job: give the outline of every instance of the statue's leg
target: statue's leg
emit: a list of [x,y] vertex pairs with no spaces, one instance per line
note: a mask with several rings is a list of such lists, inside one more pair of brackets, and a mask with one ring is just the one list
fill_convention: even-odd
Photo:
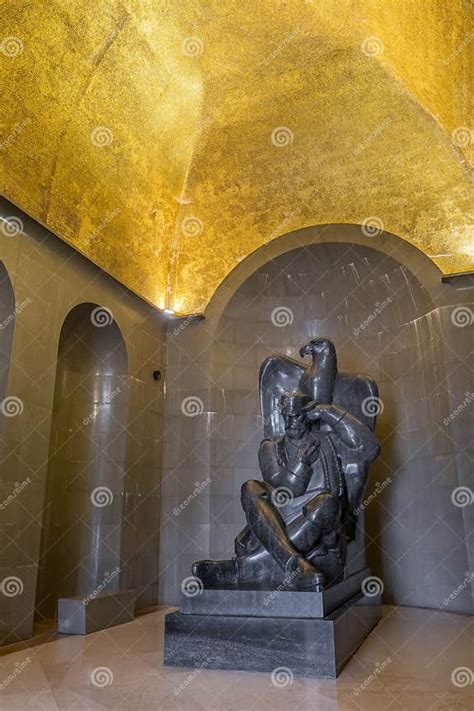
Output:
[[328,491],[319,494],[305,504],[301,515],[288,525],[288,535],[293,545],[301,554],[305,555],[311,551],[317,545],[319,541],[338,529],[341,521],[341,506],[338,498]]
[[333,583],[342,579],[344,568],[346,545],[345,535],[341,529],[341,506],[338,498],[329,492],[324,492],[311,499],[303,508],[302,514],[288,525],[288,532],[292,543],[308,561],[314,565],[324,575],[326,582]]
[[236,556],[246,555],[255,551],[262,546],[260,543],[255,537],[252,531],[248,525],[236,536],[234,545],[235,551]]
[[253,534],[263,547],[278,564],[285,573],[294,573],[298,579],[298,585],[302,588],[320,588],[324,583],[323,578],[313,566],[305,560],[291,542],[284,520],[271,500],[272,487],[264,482],[255,480],[249,480],[243,484],[241,491],[241,500],[248,524]]
[[242,485],[241,492],[241,502],[249,527],[265,549],[269,551],[284,570],[289,559],[299,553],[290,542],[283,519],[271,500],[272,487],[264,482],[253,480],[249,480]]

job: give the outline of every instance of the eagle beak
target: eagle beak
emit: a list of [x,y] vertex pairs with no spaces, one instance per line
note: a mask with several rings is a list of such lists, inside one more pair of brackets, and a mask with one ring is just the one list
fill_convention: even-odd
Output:
[[301,348],[299,352],[301,358],[312,354],[312,349],[310,344],[307,344]]

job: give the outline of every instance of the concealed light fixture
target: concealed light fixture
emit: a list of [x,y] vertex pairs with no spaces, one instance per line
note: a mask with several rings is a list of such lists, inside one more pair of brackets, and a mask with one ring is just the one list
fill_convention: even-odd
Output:
[[171,315],[174,315],[175,313],[175,311],[173,309],[169,308],[165,308],[164,311],[164,313]]

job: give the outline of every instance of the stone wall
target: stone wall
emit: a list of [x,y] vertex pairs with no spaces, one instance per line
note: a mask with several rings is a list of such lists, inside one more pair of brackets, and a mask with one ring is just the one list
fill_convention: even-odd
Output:
[[[37,576],[42,534],[47,523],[48,503],[60,496],[69,504],[69,536],[58,560],[59,569],[51,570],[51,580],[59,579],[76,566],[91,567],[89,544],[102,536],[99,551],[93,562],[96,567],[95,583],[113,566],[120,567],[119,577],[112,575],[112,585],[140,590],[138,603],[141,607],[157,604],[162,415],[164,374],[165,318],[10,204],[3,200],[0,205],[0,294],[2,298],[0,329],[1,369],[9,384],[0,393],[3,405],[0,463],[0,613],[1,641],[8,642],[31,636],[35,607],[40,607],[37,591]],[[108,375],[120,378],[126,398],[125,411],[114,410],[113,427],[104,431],[103,420],[110,402],[106,371],[100,388],[95,387],[100,379],[87,380],[87,364],[82,356],[62,371],[57,366],[61,330],[69,314],[79,304],[85,304],[81,325],[98,335],[114,329],[120,333],[129,367]],[[102,509],[94,506],[90,497],[93,489],[102,485],[112,492],[113,501]],[[101,368],[107,361],[101,338],[83,343]],[[15,302],[14,311],[10,304],[4,314],[10,282]],[[52,423],[55,389],[62,395],[56,403],[57,419]],[[67,375],[64,390],[58,389],[57,376]],[[120,448],[112,443],[118,432],[124,434]],[[153,370],[163,370],[162,380],[154,381]],[[48,479],[51,486],[48,500],[45,493]],[[87,446],[96,450],[84,457]],[[11,354],[7,341],[12,333]],[[60,563],[70,557],[64,570]],[[48,459],[54,460],[48,472]]]

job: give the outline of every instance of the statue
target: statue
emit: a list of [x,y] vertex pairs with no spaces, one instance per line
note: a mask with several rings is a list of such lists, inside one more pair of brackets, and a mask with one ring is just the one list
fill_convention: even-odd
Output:
[[259,458],[261,480],[255,479],[243,483],[240,500],[248,523],[235,539],[235,555],[231,560],[195,562],[192,573],[202,581],[204,588],[278,589],[319,592],[343,580],[349,542],[354,539],[356,522],[355,512],[362,500],[370,462],[378,456],[380,447],[373,433],[375,418],[370,407],[378,396],[375,382],[366,376],[338,373],[335,346],[329,339],[316,338],[300,349],[300,357],[311,356],[309,367],[294,359],[279,355],[270,357],[263,362],[260,373],[260,397],[265,439],[260,443]]

